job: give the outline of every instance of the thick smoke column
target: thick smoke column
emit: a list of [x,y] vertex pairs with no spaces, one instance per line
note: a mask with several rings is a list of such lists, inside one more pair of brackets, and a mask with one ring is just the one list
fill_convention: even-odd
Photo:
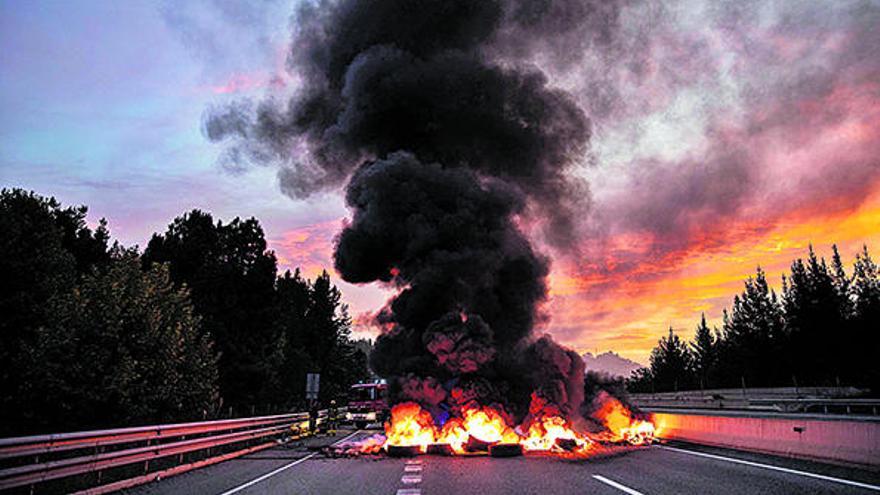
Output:
[[516,417],[526,414],[532,391],[570,415],[576,413],[583,399],[583,363],[577,354],[532,333],[539,305],[546,297],[547,260],[535,251],[516,225],[519,217],[542,224],[549,240],[560,245],[570,239],[574,216],[586,190],[568,176],[568,169],[585,154],[591,128],[587,118],[568,93],[549,87],[547,78],[538,68],[513,61],[540,49],[543,57],[564,64],[567,53],[557,57],[552,50],[580,39],[598,43],[610,36],[608,29],[598,32],[594,27],[613,21],[615,11],[604,2],[599,9],[584,1],[355,0],[314,4],[301,9],[289,61],[304,86],[284,107],[268,100],[253,111],[242,105],[209,115],[205,128],[211,140],[234,138],[227,159],[282,163],[282,187],[292,195],[301,196],[348,181],[345,198],[354,215],[337,240],[335,266],[345,280],[355,283],[381,281],[394,284],[400,291],[376,317],[385,330],[378,340],[370,363],[379,374],[390,378],[400,399],[417,400],[436,413],[472,401],[500,405]]

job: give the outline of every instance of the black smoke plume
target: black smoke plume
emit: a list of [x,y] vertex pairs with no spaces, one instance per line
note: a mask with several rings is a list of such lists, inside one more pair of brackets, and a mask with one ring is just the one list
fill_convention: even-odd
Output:
[[523,416],[533,391],[567,413],[576,414],[583,400],[583,362],[576,353],[532,332],[547,292],[548,260],[534,250],[517,225],[521,220],[540,224],[549,241],[561,245],[571,241],[575,217],[587,201],[587,188],[569,175],[570,168],[585,155],[590,135],[590,121],[568,93],[550,86],[544,72],[527,62],[532,54],[563,67],[571,57],[570,49],[609,42],[617,10],[611,2],[498,0],[342,0],[308,4],[299,11],[288,64],[302,83],[298,93],[284,105],[272,99],[256,106],[240,105],[212,112],[206,120],[206,132],[212,140],[232,139],[227,160],[281,164],[282,189],[297,198],[347,182],[345,199],[354,217],[337,238],[335,267],[344,279],[357,284],[378,281],[394,284],[400,291],[376,317],[383,330],[370,361],[376,372],[390,378],[399,399],[416,400],[433,409],[458,407],[469,401],[501,405],[511,414]]

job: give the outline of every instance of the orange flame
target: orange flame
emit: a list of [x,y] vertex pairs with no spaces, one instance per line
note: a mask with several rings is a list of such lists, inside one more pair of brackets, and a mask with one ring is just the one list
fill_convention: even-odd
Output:
[[535,421],[530,425],[526,436],[522,441],[523,449],[530,451],[548,451],[561,449],[558,440],[566,440],[574,442],[574,446],[573,451],[585,451],[589,449],[593,446],[593,442],[585,436],[579,435],[570,427],[569,422],[560,416],[547,416]]
[[[572,427],[571,422],[564,418],[559,409],[552,405],[536,393],[532,393],[529,411],[529,416],[532,420],[528,427],[527,433],[522,442],[523,448],[530,451],[540,451],[563,450],[575,452],[584,452],[592,447],[593,442],[584,435],[578,434]],[[560,439],[565,441],[572,446],[566,449],[560,445]]]
[[520,438],[506,422],[502,416],[496,409],[487,406],[485,407],[472,407],[464,410],[464,428],[470,436],[488,443],[517,443]]
[[622,441],[637,445],[650,443],[653,439],[656,432],[652,422],[633,418],[630,410],[614,397],[602,392],[597,399],[603,404],[592,416],[601,421],[608,431],[607,440],[618,442]]
[[427,445],[434,442],[435,436],[435,429],[431,414],[421,408],[417,403],[407,402],[395,405],[392,409],[390,422],[385,422],[386,445],[411,446],[420,446],[422,451],[426,450]]
[[466,426],[460,418],[452,418],[443,425],[437,442],[444,443],[448,443],[456,453],[462,453],[466,450],[464,447],[468,440],[469,434]]
[[[392,408],[390,421],[385,424],[386,439],[383,446],[418,446],[423,453],[431,443],[444,443],[450,445],[455,453],[465,453],[469,439],[473,438],[484,443],[519,443],[525,451],[544,452],[568,452],[578,455],[586,454],[597,448],[596,440],[611,442],[625,442],[635,445],[653,442],[655,428],[651,422],[638,419],[618,400],[604,393],[599,398],[602,406],[592,415],[601,422],[607,431],[594,435],[577,432],[571,423],[554,407],[549,405],[537,396],[533,396],[528,423],[516,431],[512,428],[501,411],[489,406],[466,406],[461,412],[461,417],[450,418],[440,429],[436,426],[430,413],[413,402],[400,403]],[[364,451],[374,452],[376,447],[372,446]]]

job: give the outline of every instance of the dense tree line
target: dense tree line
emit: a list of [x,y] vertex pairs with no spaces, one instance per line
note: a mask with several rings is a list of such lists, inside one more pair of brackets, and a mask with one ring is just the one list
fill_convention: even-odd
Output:
[[0,351],[0,436],[40,432],[196,419],[232,414],[239,415],[304,408],[305,374],[320,372],[323,399],[343,396],[351,382],[369,377],[363,343],[350,339],[351,322],[338,290],[326,272],[311,282],[297,271],[277,274],[277,259],[268,248],[258,220],[214,221],[210,214],[195,210],[173,220],[164,234],[154,234],[143,254],[110,242],[110,233],[103,219],[93,229],[86,224],[87,207],[62,207],[56,200],[18,189],[0,191]]
[[880,276],[866,246],[856,255],[852,273],[846,273],[837,247],[833,245],[833,254],[830,265],[810,247],[807,259],[797,259],[791,265],[790,273],[782,276],[782,290],[779,296],[769,286],[764,271],[758,268],[756,275],[745,282],[743,292],[735,296],[730,310],[724,310],[722,329],[709,329],[704,314],[691,342],[685,342],[670,328],[651,353],[650,367],[639,370],[626,382],[630,391],[641,392],[727,387],[854,385],[869,388],[875,393],[880,392],[880,370],[876,364],[876,354],[880,346]]

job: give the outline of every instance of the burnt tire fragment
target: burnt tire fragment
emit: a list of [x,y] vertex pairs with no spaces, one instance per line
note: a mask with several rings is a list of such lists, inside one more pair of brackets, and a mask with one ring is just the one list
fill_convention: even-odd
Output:
[[488,442],[477,438],[473,436],[469,436],[468,440],[465,445],[465,450],[468,452],[487,452],[492,442]]
[[428,444],[426,454],[433,455],[450,456],[454,455],[454,451],[451,445],[447,443],[434,443],[429,445]]
[[555,443],[557,447],[569,452],[573,451],[577,449],[577,444],[576,440],[572,439],[557,438]]
[[498,443],[490,446],[489,449],[489,455],[493,457],[514,457],[523,455],[523,450],[521,445],[517,443]]
[[388,456],[393,457],[414,457],[420,454],[421,450],[420,446],[410,446],[392,445],[387,446],[387,452]]

